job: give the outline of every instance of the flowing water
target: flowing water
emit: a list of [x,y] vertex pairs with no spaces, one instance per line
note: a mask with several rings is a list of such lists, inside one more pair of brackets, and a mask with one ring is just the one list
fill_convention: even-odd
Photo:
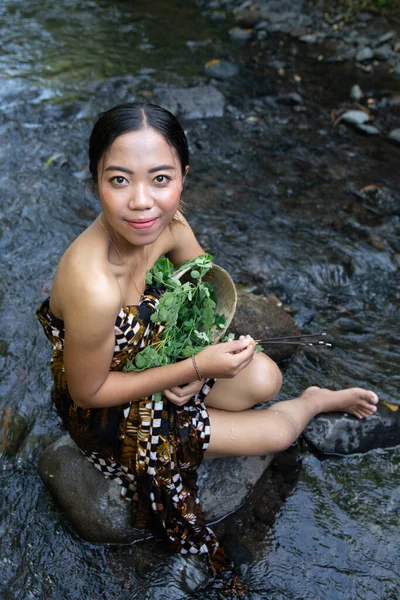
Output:
[[[49,345],[34,317],[35,307],[48,292],[58,259],[66,247],[95,217],[99,209],[87,182],[86,144],[91,125],[100,110],[134,98],[148,98],[154,86],[193,86],[204,81],[203,64],[216,57],[231,59],[242,68],[237,78],[217,84],[228,102],[224,119],[186,121],[185,125],[193,163],[185,196],[189,219],[203,246],[242,284],[259,293],[274,293],[286,304],[301,327],[328,331],[334,342],[333,351],[299,351],[287,367],[280,399],[293,397],[311,383],[334,388],[358,384],[375,389],[386,401],[398,402],[399,363],[398,296],[400,254],[398,149],[379,138],[367,138],[341,124],[333,128],[329,112],[345,101],[351,85],[357,82],[375,97],[383,124],[389,129],[398,109],[385,108],[385,97],[399,92],[400,82],[379,71],[374,77],[357,71],[350,65],[316,65],[308,51],[276,33],[265,48],[233,48],[226,37],[229,25],[207,22],[193,3],[176,0],[147,2],[59,0],[4,0],[0,5],[2,29],[0,67],[0,184],[3,214],[0,225],[2,259],[1,406],[10,418],[22,417],[19,444],[1,457],[0,592],[5,600],[157,599],[218,598],[212,587],[192,595],[187,582],[199,573],[179,557],[171,557],[161,543],[152,542],[126,547],[97,547],[79,539],[46,492],[37,474],[37,461],[42,449],[62,432],[50,400]],[[233,545],[247,544],[247,557],[238,567],[251,590],[250,597],[277,600],[395,600],[400,597],[399,522],[399,448],[374,450],[364,455],[322,458],[305,451],[298,480],[270,526],[247,524],[243,510],[233,517],[236,529]],[[292,74],[301,76],[305,107],[296,108],[275,99],[299,89]],[[268,64],[271,58],[287,60],[287,75],[282,77]],[[377,187],[360,192],[367,184]]]

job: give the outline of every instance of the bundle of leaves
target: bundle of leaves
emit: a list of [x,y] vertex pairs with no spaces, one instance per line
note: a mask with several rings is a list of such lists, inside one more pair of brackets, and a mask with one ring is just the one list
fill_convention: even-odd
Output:
[[146,275],[146,284],[159,284],[166,290],[161,297],[156,311],[151,317],[152,322],[161,322],[165,327],[160,341],[148,346],[138,353],[133,361],[128,363],[125,370],[130,371],[139,371],[152,367],[165,365],[176,362],[181,359],[190,357],[196,354],[213,342],[213,335],[216,330],[225,328],[226,318],[216,312],[217,304],[215,290],[212,284],[203,279],[206,274],[212,267],[212,255],[206,254],[187,261],[179,267],[179,271],[186,271],[184,278],[174,277],[175,267],[167,258],[161,257]]

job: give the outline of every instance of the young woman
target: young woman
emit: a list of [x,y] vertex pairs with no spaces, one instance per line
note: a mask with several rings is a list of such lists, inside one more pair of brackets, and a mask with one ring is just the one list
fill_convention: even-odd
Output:
[[[53,345],[51,368],[54,378],[53,399],[65,426],[81,450],[94,465],[122,484],[122,496],[135,501],[137,526],[162,528],[173,549],[182,553],[207,553],[215,559],[219,543],[206,525],[196,495],[196,469],[202,459],[238,455],[260,455],[282,451],[294,442],[313,416],[321,412],[344,410],[362,418],[375,413],[378,399],[374,392],[357,388],[334,392],[310,386],[299,398],[278,403],[263,411],[250,410],[255,404],[272,399],[281,388],[281,374],[275,363],[262,353],[254,353],[255,344],[249,336],[208,347],[192,359],[139,372],[123,372],[126,361],[160,336],[160,326],[149,321],[163,290],[145,285],[145,275],[160,256],[166,255],[176,266],[204,252],[180,210],[180,198],[189,168],[188,146],[184,132],[172,114],[156,105],[132,103],[116,107],[102,114],[92,130],[89,149],[90,169],[101,207],[101,214],[71,245],[60,260],[50,298],[39,307],[37,315]],[[153,394],[162,391],[162,402],[154,401]]]

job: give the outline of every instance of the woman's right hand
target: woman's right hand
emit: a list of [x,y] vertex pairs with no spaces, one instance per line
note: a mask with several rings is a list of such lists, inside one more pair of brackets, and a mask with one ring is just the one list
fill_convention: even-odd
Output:
[[250,335],[245,336],[240,336],[239,340],[228,340],[227,342],[209,346],[196,356],[196,362],[203,377],[208,378],[214,378],[229,379],[234,377],[251,362],[253,358],[256,344]]

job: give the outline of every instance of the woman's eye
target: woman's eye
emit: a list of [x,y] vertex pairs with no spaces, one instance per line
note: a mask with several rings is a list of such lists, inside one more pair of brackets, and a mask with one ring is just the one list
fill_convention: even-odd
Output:
[[115,183],[119,185],[121,185],[126,181],[125,177],[121,176],[116,176],[111,179],[111,182]]
[[167,176],[163,175],[159,175],[155,177],[155,181],[158,183],[168,183],[166,182],[170,179]]

